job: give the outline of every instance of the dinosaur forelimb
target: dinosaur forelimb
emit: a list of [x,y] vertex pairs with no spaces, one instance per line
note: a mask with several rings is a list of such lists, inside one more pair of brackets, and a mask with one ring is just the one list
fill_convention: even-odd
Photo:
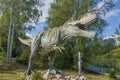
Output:
[[54,46],[53,49],[55,50],[59,50],[62,54],[62,49],[66,49],[64,47],[60,47]]

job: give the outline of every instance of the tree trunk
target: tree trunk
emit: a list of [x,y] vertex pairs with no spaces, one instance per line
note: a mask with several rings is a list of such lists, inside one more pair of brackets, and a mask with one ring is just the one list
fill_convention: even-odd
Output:
[[11,0],[12,4],[11,12],[10,16],[10,20],[9,31],[8,36],[7,49],[7,62],[10,63],[12,62],[12,52],[11,54],[12,50],[12,46],[13,42],[14,31],[13,18],[13,0]]

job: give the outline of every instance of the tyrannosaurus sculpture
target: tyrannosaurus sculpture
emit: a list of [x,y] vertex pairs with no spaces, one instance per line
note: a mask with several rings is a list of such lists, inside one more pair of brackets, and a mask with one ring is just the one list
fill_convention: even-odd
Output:
[[[92,25],[94,22],[95,24],[96,18],[96,14],[94,13],[88,13],[84,15],[78,20],[73,22],[67,23],[64,25],[60,27],[51,29],[49,30],[47,30],[43,32],[41,32],[36,35],[31,39],[21,39],[19,36],[19,39],[22,43],[27,45],[31,47],[31,53],[29,57],[29,62],[27,72],[28,75],[32,73],[31,66],[31,61],[33,57],[36,53],[36,51],[38,48],[45,49],[46,52],[48,52],[56,50],[62,51],[60,50],[65,48],[63,47],[62,43],[63,45],[65,41],[73,37],[83,37],[94,38],[95,35],[95,31],[88,31],[84,29],[84,27]],[[55,52],[54,54],[51,55],[53,56],[49,56],[49,65],[51,70],[56,70],[57,72],[57,70],[54,66],[55,54],[56,56]]]

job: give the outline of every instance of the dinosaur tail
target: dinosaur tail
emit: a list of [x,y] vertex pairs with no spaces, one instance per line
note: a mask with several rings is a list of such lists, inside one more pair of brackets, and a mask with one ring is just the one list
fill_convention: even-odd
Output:
[[24,44],[30,46],[31,44],[31,40],[33,39],[23,39],[19,37],[17,38]]

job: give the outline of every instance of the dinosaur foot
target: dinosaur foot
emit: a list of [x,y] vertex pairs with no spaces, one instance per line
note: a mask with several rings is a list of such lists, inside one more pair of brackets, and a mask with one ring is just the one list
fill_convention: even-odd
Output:
[[[47,70],[42,72],[41,74],[43,78],[43,79],[47,80],[45,79],[50,79],[51,80],[56,77],[64,77],[65,75],[61,70],[57,69],[49,69]],[[57,80],[59,80],[58,78]]]
[[54,68],[56,69],[52,69],[48,72],[51,74],[57,74],[64,75],[64,72],[59,69]]
[[34,71],[32,69],[28,69],[26,73],[24,74],[27,76],[29,76],[34,75]]

